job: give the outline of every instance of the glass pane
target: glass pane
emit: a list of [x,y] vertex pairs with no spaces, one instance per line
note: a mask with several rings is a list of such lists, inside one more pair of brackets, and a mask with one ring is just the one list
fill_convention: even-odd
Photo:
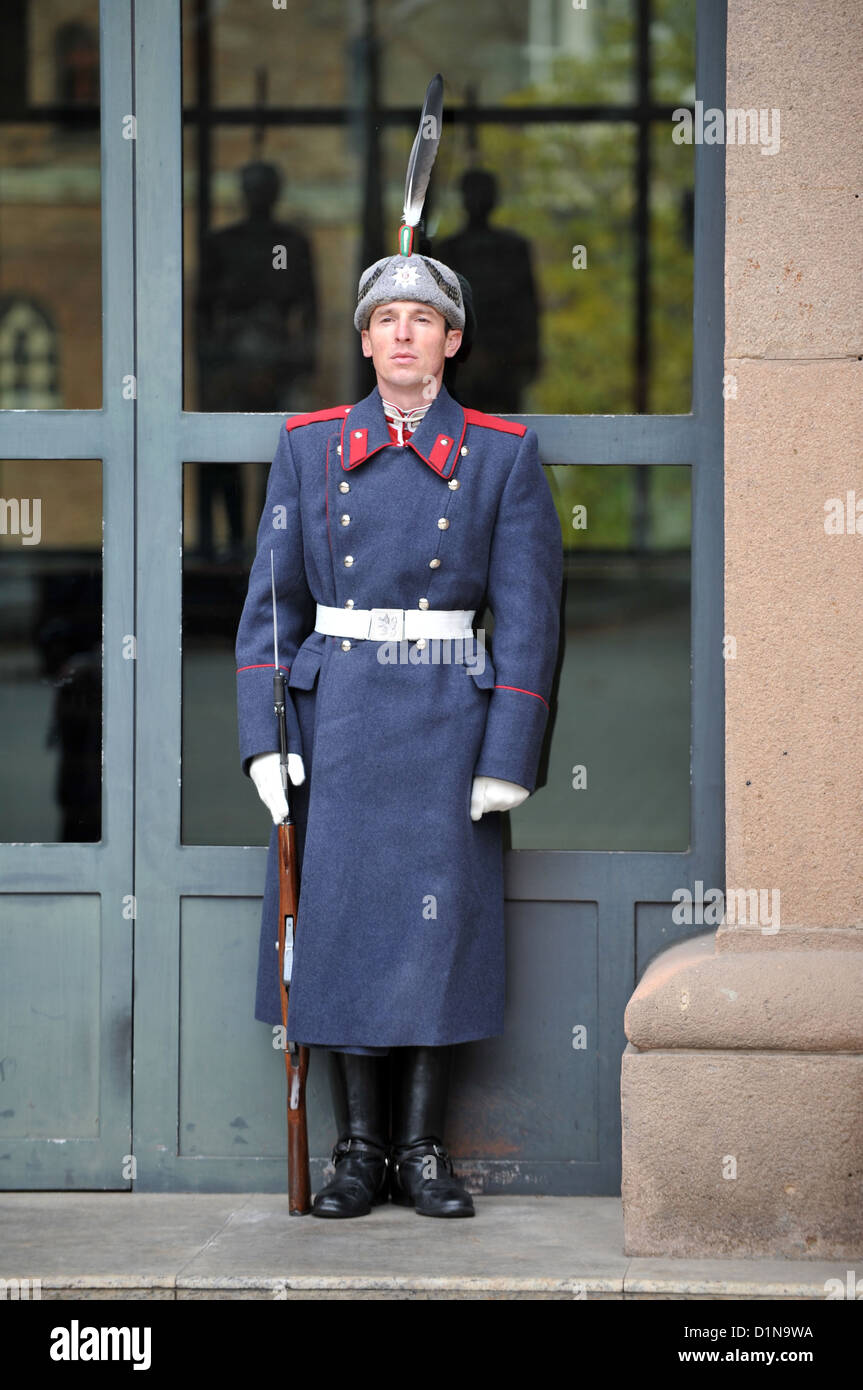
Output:
[[101,465],[97,460],[0,460],[0,725],[4,732],[0,776],[0,841],[12,842],[97,841],[101,836],[102,718],[102,528]]
[[690,606],[691,470],[684,466],[571,466],[545,469],[556,498],[564,536],[564,643],[555,719],[547,742],[548,782],[509,816],[513,849],[560,849],[682,851],[689,845],[690,683]]
[[[657,413],[685,413],[691,410],[693,275],[694,145],[674,144],[672,138],[673,122],[668,119],[652,124],[650,139],[649,278],[646,356],[645,411]],[[651,90],[654,103],[668,103],[672,108],[695,103],[695,63],[694,44],[696,0],[651,0]]]
[[691,370],[693,346],[693,281],[694,145],[673,145],[668,125],[656,123],[651,132],[651,177],[650,236],[651,258],[648,303],[646,394],[647,413],[667,414],[687,413],[692,409]]
[[29,5],[11,4],[0,8],[0,337],[0,408],[99,408],[102,404],[99,54],[98,0],[30,0]]
[[[633,174],[636,136],[631,125],[529,124],[456,128],[441,151],[435,198],[429,218],[433,254],[469,279],[477,321],[476,339],[468,360],[457,367],[456,392],[463,404],[493,413],[625,413],[633,410]],[[398,226],[410,142],[407,132],[391,132],[386,226]]]
[[[593,0],[580,12],[570,0],[471,0],[471,4],[424,0],[314,0],[285,0],[284,9],[251,6],[244,0],[217,0],[209,29],[211,102],[215,106],[252,105],[254,90],[251,76],[270,52],[279,58],[266,66],[267,99],[273,105],[317,107],[356,103],[367,85],[370,51],[377,55],[377,95],[380,106],[414,106],[433,72],[442,70],[451,89],[450,105],[490,104],[523,97],[557,105],[600,98],[618,101],[632,99],[635,28],[631,0]],[[184,0],[184,84],[187,102],[195,103],[201,87],[195,49],[200,40],[196,0]]]
[[[477,336],[471,355],[459,368],[456,393],[470,407],[506,413],[618,413],[689,410],[691,365],[691,201],[693,148],[671,143],[671,121],[638,106],[639,73],[651,73],[655,101],[690,92],[694,68],[694,14],[682,0],[666,0],[656,8],[648,54],[639,55],[632,0],[606,0],[577,11],[569,0],[481,0],[469,6],[449,0],[406,6],[403,0],[329,0],[312,6],[289,0],[282,11],[225,0],[202,22],[192,0],[184,0],[185,212],[185,409],[301,411],[356,400],[373,386],[351,320],[361,269],[395,247],[407,159],[426,82],[437,69],[445,75],[447,124],[426,206],[425,250],[448,261],[470,278],[478,304]],[[639,204],[636,175],[640,118],[650,153],[646,196]]]
[[694,43],[696,0],[651,0],[651,86],[653,101],[675,104],[692,104],[695,99]]
[[250,780],[242,774],[239,757],[234,646],[255,550],[257,528],[265,497],[269,464],[185,463],[184,470],[183,611],[182,666],[182,842],[188,844],[267,844],[271,822]]

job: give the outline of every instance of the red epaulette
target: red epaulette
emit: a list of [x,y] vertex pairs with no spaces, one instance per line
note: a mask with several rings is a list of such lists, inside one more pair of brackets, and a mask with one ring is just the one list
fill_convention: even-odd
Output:
[[514,435],[523,436],[527,429],[525,425],[509,421],[497,416],[465,408],[464,413],[466,423],[481,426]]
[[289,431],[297,427],[338,418],[344,418],[352,407],[343,405],[318,411],[294,415],[285,421],[285,428]]

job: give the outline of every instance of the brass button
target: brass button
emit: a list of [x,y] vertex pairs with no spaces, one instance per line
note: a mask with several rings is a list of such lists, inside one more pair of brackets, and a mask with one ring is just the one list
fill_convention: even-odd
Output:
[[351,598],[346,601],[344,606],[349,609],[353,609],[355,601]]
[[426,646],[426,639],[422,638],[417,640],[415,645],[417,650],[424,650]]
[[357,439],[361,439],[362,437],[362,432],[358,430],[359,431],[355,431],[354,437]]
[[429,563],[429,567],[434,569],[440,567],[441,562],[439,558],[433,558]]
[[348,555],[344,557],[343,563],[346,567],[350,567],[354,562],[354,556]]
[[469,452],[469,448],[466,446],[462,446],[460,452],[462,456],[466,456]]
[[460,481],[454,478],[449,480],[448,481],[448,487],[452,490],[457,490],[460,486]]
[[424,610],[429,609],[429,600],[424,597],[419,599],[418,605],[419,609]]
[[[350,489],[350,485],[347,481],[343,481],[339,483],[339,491],[343,493],[347,493]],[[339,452],[341,452],[340,445],[339,447]]]
[[448,519],[444,517],[439,518],[437,524],[439,529],[443,530],[448,529],[450,523]]
[[350,650],[352,644],[349,639],[345,639],[340,643],[342,651],[346,651]]
[[340,516],[340,524],[343,526],[347,526],[350,521],[350,514],[345,513]]

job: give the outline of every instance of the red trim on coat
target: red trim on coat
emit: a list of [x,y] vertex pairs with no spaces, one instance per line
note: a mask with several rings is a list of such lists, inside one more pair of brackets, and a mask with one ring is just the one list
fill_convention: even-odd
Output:
[[[236,673],[238,674],[244,671],[255,669],[275,669],[275,663],[261,663],[254,665],[247,666],[237,669]],[[290,671],[290,666],[285,667],[280,662],[279,667],[280,670]]]
[[429,460],[439,473],[444,468],[449,459],[451,447],[456,441],[448,436],[439,435],[431,449],[429,456]]
[[345,416],[352,407],[343,405],[318,411],[293,415],[286,420],[285,425],[286,431],[297,427],[316,422],[329,420]]
[[368,429],[356,430],[351,429],[349,443],[350,465],[352,467],[365,460],[367,456]]
[[[406,438],[405,442],[423,462],[433,469],[437,475],[446,479],[452,477],[458,464],[467,427],[466,412],[459,406],[463,415],[461,435],[458,439],[449,472],[445,472],[443,467],[437,467],[431,459],[422,454],[413,442],[413,436]],[[370,453],[365,452],[367,445],[367,438],[363,443],[362,457],[355,459],[352,439],[348,445],[348,454],[345,448],[345,433],[348,422],[347,415],[342,423],[340,436],[341,454],[341,464],[343,471],[348,471],[369,459],[387,445],[380,445]],[[365,431],[366,437],[369,431]]]
[[[452,477],[460,459],[462,446],[467,428],[467,411],[463,411],[462,433],[455,445],[455,450],[451,467],[449,473],[444,472],[447,458],[451,455],[449,451],[439,467],[431,457],[426,458],[413,443],[412,439],[406,440],[410,448],[440,476],[446,478]],[[438,439],[442,438],[439,434]]]
[[522,424],[508,421],[500,417],[471,409],[464,408],[465,422],[472,424],[485,427],[506,433],[522,436],[526,433],[527,427]]
[[506,689],[518,692],[519,693],[526,693],[540,699],[546,706],[548,709],[548,704],[542,696],[536,693],[522,688],[501,684],[496,684],[494,688]]

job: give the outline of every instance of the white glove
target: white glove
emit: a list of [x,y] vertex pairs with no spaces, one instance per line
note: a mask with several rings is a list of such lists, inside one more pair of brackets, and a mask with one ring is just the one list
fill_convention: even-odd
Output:
[[[255,756],[251,761],[249,767],[249,774],[256,787],[259,796],[270,812],[274,823],[279,825],[288,814],[288,807],[281,781],[280,764],[280,753],[273,752]],[[294,785],[299,785],[306,779],[302,756],[290,753],[286,756],[289,781]]]
[[473,780],[470,810],[471,820],[478,821],[485,812],[510,810],[522,803],[530,794],[528,790],[511,781],[484,776],[477,776]]

